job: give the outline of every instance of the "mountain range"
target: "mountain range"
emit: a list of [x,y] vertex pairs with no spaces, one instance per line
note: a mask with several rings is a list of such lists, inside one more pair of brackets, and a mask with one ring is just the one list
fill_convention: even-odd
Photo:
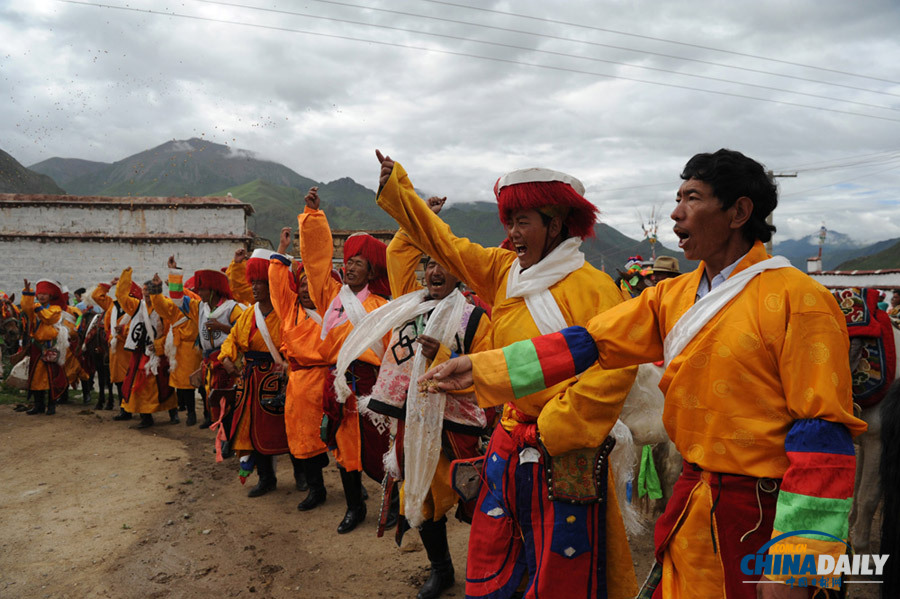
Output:
[[[374,205],[375,192],[349,178],[342,178],[326,183],[308,178],[279,163],[259,158],[255,153],[195,138],[185,140],[173,140],[113,163],[104,163],[71,158],[51,158],[25,168],[5,153],[0,154],[0,190],[40,193],[66,193],[77,195],[125,196],[223,196],[229,194],[254,206],[255,214],[250,217],[249,227],[255,234],[276,244],[282,226],[296,227],[296,216],[304,207],[303,197],[310,186],[318,186],[323,208],[333,229],[395,229],[393,220]],[[894,239],[868,245],[858,243],[836,231],[829,231],[823,251],[823,268],[828,269],[843,268],[851,260],[865,260],[852,268],[900,268],[900,240]],[[487,246],[498,245],[504,236],[494,204],[485,202],[449,205],[440,215],[457,234]],[[629,238],[610,226],[601,223],[596,226],[596,236],[586,241],[583,249],[589,262],[611,274],[633,254],[650,258],[651,247],[648,241]],[[818,237],[814,234],[802,239],[782,241],[774,245],[774,252],[788,257],[795,266],[805,271],[807,258],[818,253]],[[697,264],[685,261],[681,253],[657,244],[656,254],[678,257],[684,272]],[[6,165],[9,158],[21,171]],[[57,191],[46,191],[52,184]]]

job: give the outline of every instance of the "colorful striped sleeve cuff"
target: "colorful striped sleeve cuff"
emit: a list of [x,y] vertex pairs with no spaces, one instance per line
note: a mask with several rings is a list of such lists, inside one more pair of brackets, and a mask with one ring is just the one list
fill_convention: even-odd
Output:
[[513,395],[517,399],[560,383],[582,372],[591,366],[598,359],[598,351],[593,339],[584,327],[567,327],[558,332],[515,343],[502,349],[505,371]]
[[169,296],[173,301],[182,299],[184,297],[183,288],[183,269],[169,269],[168,282]]
[[787,533],[796,533],[785,539],[795,544],[807,544],[809,553],[837,555],[844,554],[849,531],[849,515],[852,507],[856,460],[851,435],[844,425],[819,419],[796,420],[786,438],[785,448],[790,464],[784,476],[778,497],[772,539]]

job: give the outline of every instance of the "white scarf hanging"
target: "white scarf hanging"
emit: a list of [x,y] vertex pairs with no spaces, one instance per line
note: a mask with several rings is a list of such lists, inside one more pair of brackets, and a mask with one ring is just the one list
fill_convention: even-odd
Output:
[[174,341],[174,329],[184,323],[189,319],[184,315],[182,318],[172,324],[167,332],[164,347],[166,356],[168,360],[170,370],[174,370],[177,366],[177,348]]
[[508,273],[506,297],[522,297],[531,315],[541,334],[548,334],[556,332],[568,326],[557,303],[549,290],[550,287],[584,265],[585,261],[584,255],[580,250],[582,240],[576,236],[565,240],[540,261],[525,270],[522,270],[517,258]]
[[[329,304],[323,324],[320,338],[325,339],[329,331],[349,319],[355,328],[368,314],[357,296],[345,283],[341,288],[337,297]],[[333,325],[328,326],[328,317],[336,307],[339,300],[345,313],[335,321]]]
[[271,336],[258,302],[252,307],[254,311],[255,322],[261,336],[262,336],[266,346],[275,363],[283,365],[284,362],[278,349],[276,348]]
[[792,267],[791,262],[782,256],[776,256],[757,263],[733,275],[694,304],[678,321],[671,329],[664,342],[664,352],[665,368],[669,365],[672,359],[679,355],[700,330],[734,298],[738,295],[755,276],[766,270]]
[[[418,344],[415,352],[407,395],[404,446],[404,511],[411,527],[417,527],[423,522],[422,507],[430,489],[441,453],[441,437],[446,399],[446,393],[420,394],[417,381],[424,372],[427,360],[423,354],[422,346]],[[467,301],[456,288],[452,293],[442,300],[431,314],[422,334],[439,340],[442,345],[450,347],[459,328]]]
[[320,327],[323,326],[323,320],[321,315],[313,309],[307,308],[303,308],[308,317],[314,320]]
[[381,306],[358,321],[341,346],[335,370],[335,390],[338,402],[344,403],[351,392],[344,375],[351,363],[365,353],[370,348],[381,354],[381,340],[389,331],[410,320],[435,308],[439,302],[434,300],[426,300],[426,291],[422,289],[405,295]]
[[[234,300],[226,300],[210,313],[210,306],[205,302],[201,302],[198,311],[198,323],[200,332],[199,336],[201,348],[206,351],[212,350],[218,348],[225,339],[225,335],[222,335],[222,341],[218,343],[214,343],[207,331],[206,323],[210,318],[224,324],[230,324],[227,320],[227,318],[238,303]],[[225,322],[221,319],[225,317]]]
[[140,299],[138,308],[134,315],[130,317],[128,332],[125,343],[125,349],[132,350],[137,349],[139,344],[144,344],[143,350],[148,359],[144,367],[145,372],[149,375],[157,376],[158,372],[159,358],[156,354],[154,342],[162,324],[158,314],[149,312],[145,301]]

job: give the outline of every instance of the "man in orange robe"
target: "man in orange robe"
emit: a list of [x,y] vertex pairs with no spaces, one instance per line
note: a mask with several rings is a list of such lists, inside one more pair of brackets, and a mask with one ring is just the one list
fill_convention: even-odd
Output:
[[302,263],[295,263],[287,253],[291,240],[291,228],[283,228],[278,253],[273,254],[269,268],[270,294],[274,308],[282,322],[282,349],[287,358],[290,371],[286,392],[285,413],[285,426],[296,480],[306,482],[308,494],[298,505],[299,511],[308,511],[323,503],[327,496],[322,472],[328,461],[327,447],[321,438],[320,429],[323,415],[322,400],[329,364],[321,354],[321,318],[310,296],[306,274]]
[[866,424],[853,416],[848,355],[849,341],[842,313],[830,292],[781,258],[768,257],[764,245],[775,229],[765,221],[777,203],[777,190],[761,164],[737,152],[724,150],[695,156],[686,164],[672,217],[686,259],[703,261],[695,272],[659,282],[638,297],[593,318],[585,328],[575,327],[475,356],[451,361],[425,376],[443,379],[440,388],[470,385],[515,397],[582,371],[664,360],[666,367],[660,386],[665,395],[663,425],[685,459],[683,471],[655,531],[657,565],[639,597],[682,598],[824,597],[838,581],[774,568],[776,553],[789,553],[815,569],[819,556],[839,557],[845,553],[855,474],[855,458],[852,437],[866,430]]
[[[313,187],[305,198],[306,208],[298,218],[301,250],[311,298],[323,320],[321,353],[329,364],[335,365],[343,342],[363,315],[386,303],[389,287],[385,269],[386,246],[367,234],[352,235],[344,244],[344,286],[332,277],[333,240],[325,214],[321,211],[317,188]],[[366,514],[361,477],[364,466],[363,446],[355,395],[351,395],[343,405],[334,401],[333,377],[332,373],[326,380],[324,389],[325,401],[333,408],[328,420],[333,426],[335,418],[340,421],[338,428],[331,433],[329,441],[338,463],[347,507],[345,515],[338,527],[339,535],[349,532],[365,519]],[[381,362],[381,356],[370,349],[350,366],[356,394],[366,394],[377,377],[377,369]],[[376,456],[370,451],[365,455],[380,464],[383,451]],[[382,354],[390,337],[386,335],[380,348]]]

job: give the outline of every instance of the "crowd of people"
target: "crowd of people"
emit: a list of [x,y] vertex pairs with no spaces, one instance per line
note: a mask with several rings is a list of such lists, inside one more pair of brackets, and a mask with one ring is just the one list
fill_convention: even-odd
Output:
[[[273,456],[289,454],[296,486],[308,492],[297,509],[310,512],[327,500],[322,470],[335,459],[347,509],[335,532],[350,533],[368,516],[363,474],[384,485],[377,530],[418,531],[432,569],[417,597],[436,598],[457,580],[445,532],[449,512],[471,525],[465,580],[466,597],[634,597],[639,591],[614,483],[617,473],[609,466],[613,427],[641,363],[662,363],[666,429],[685,459],[684,469],[655,534],[657,566],[640,591],[642,597],[757,597],[806,596],[834,591],[817,585],[743,584],[765,576],[741,574],[739,560],[779,534],[813,529],[845,540],[854,476],[853,437],[866,428],[852,413],[844,318],[829,292],[763,248],[774,229],[765,220],[777,203],[775,186],[760,164],[736,151],[696,155],[686,164],[672,217],[686,259],[703,261],[695,271],[681,275],[677,259],[663,255],[648,263],[635,256],[614,280],[585,261],[580,245],[593,233],[598,213],[577,177],[540,167],[514,171],[498,179],[494,189],[507,239],[493,249],[456,236],[439,215],[446,198],[420,199],[403,167],[377,152],[381,168],[377,202],[400,226],[389,246],[363,232],[345,240],[341,268],[333,269],[333,237],[316,188],[310,188],[298,221],[300,260],[290,255],[294,231],[284,227],[277,251],[238,249],[227,268],[186,273],[172,256],[165,281],[157,274],[138,284],[130,267],[110,282],[75,291],[72,306],[66,289],[53,280],[25,281],[20,301],[27,327],[16,359],[28,358],[27,383],[31,405],[26,414],[50,414],[79,385],[86,404],[97,384],[97,410],[119,408],[115,421],[139,420],[135,428],[154,427],[154,413],[197,425],[196,391],[202,399],[202,426],[214,430],[217,461],[234,456],[241,480],[258,473],[248,497],[263,496],[278,486]],[[842,546],[797,535],[811,553],[838,555]],[[894,292],[890,308],[896,316],[900,293]]]

